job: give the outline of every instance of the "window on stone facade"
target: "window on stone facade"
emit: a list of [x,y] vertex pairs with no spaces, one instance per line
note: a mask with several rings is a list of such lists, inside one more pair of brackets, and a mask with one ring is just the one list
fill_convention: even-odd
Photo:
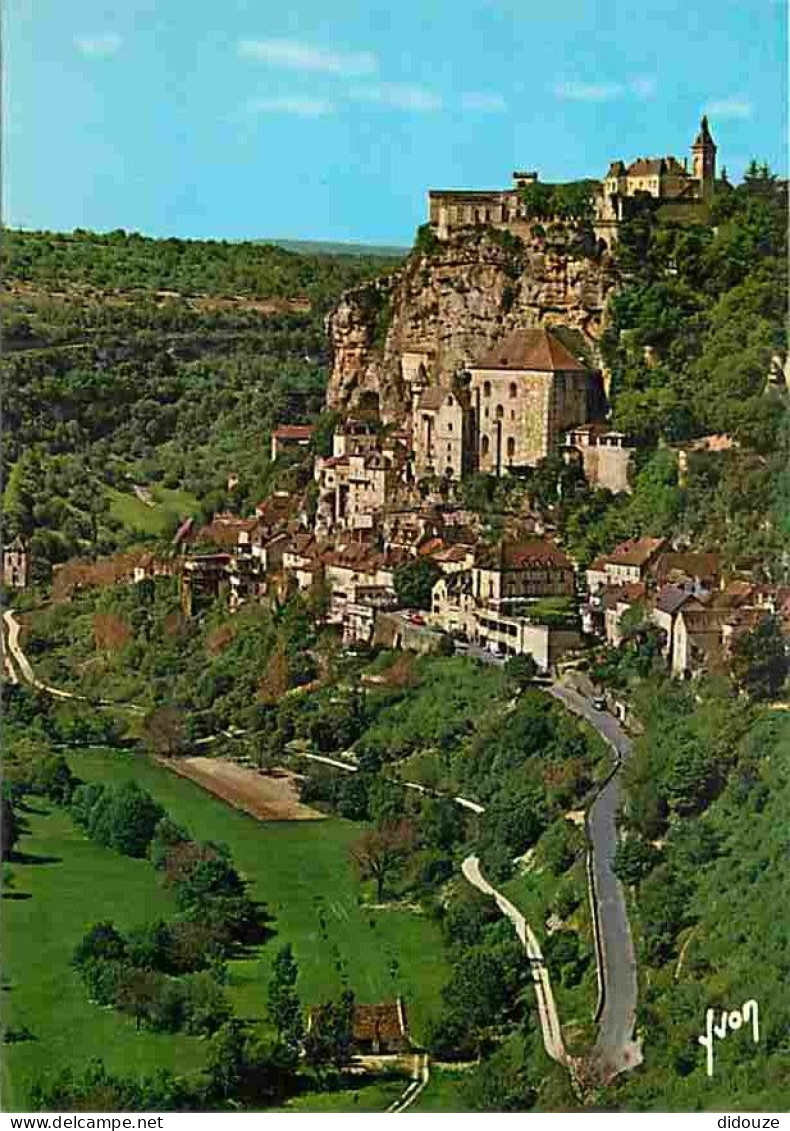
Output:
[[454,402],[452,395],[449,395],[447,401],[447,405],[449,406],[453,406]]
[[448,432],[452,432],[453,430],[453,425],[450,421],[447,426],[448,430]]
[[517,396],[517,386],[515,382],[511,382],[509,386],[509,395],[511,399],[515,399]]
[[484,397],[491,397],[491,390],[492,389],[490,381],[485,381],[483,385],[483,393]]
[[515,410],[511,410],[510,417],[511,421],[514,421],[516,417]]
[[489,438],[486,434],[481,437],[481,454],[486,457],[489,453],[490,443]]
[[508,458],[512,460],[515,454],[515,440],[512,436],[507,439],[507,454]]
[[496,408],[496,417],[499,421],[503,418],[504,412],[503,408],[500,404]]

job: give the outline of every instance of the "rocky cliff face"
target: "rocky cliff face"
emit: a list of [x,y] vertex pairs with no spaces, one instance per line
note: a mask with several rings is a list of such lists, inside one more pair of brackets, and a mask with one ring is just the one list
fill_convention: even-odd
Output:
[[397,273],[347,292],[327,322],[334,363],[327,391],[327,406],[343,411],[377,400],[384,420],[401,421],[409,412],[409,387],[401,372],[401,355],[407,351],[426,352],[431,360],[427,367],[431,384],[449,377],[456,368],[477,358],[504,333],[516,327],[562,327],[593,362],[598,362],[597,343],[603,329],[606,300],[618,281],[610,256],[590,256],[564,232],[517,239],[508,233],[488,230],[429,246],[426,252],[415,251]]

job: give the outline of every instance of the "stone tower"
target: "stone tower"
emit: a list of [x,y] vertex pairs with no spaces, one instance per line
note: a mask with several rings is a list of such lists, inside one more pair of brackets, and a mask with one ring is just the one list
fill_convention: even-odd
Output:
[[702,200],[709,200],[713,195],[716,170],[716,156],[717,148],[710,133],[707,116],[702,116],[699,132],[692,146],[692,176],[700,183]]

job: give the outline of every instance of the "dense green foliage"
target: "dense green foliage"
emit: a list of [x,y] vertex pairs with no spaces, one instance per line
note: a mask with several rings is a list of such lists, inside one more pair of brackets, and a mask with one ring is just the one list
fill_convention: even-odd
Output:
[[[637,882],[635,912],[641,939],[640,960],[644,967],[639,1020],[645,1039],[645,1065],[619,1086],[618,1105],[655,1110],[779,1110],[785,1086],[782,1062],[789,1019],[786,987],[790,958],[781,909],[787,882],[788,837],[786,815],[790,794],[786,752],[790,731],[786,715],[768,710],[752,715],[716,687],[706,688],[696,709],[690,710],[686,691],[663,686],[660,696],[647,693],[639,703],[647,726],[628,772],[628,818],[635,832],[627,843],[641,845],[663,827],[664,846],[659,853],[650,845],[619,857],[619,868],[627,882]],[[706,1009],[735,1010],[754,997],[760,1008],[760,1041],[755,1044],[747,1027],[716,1042],[714,1078],[706,1077],[704,1052],[696,1038],[705,1032]]]
[[360,257],[296,254],[270,244],[247,241],[202,241],[177,239],[154,239],[120,230],[103,234],[78,229],[69,234],[7,230],[4,234],[5,279],[58,286],[76,284],[103,289],[173,291],[180,294],[293,298],[298,295],[324,303],[337,293],[339,275],[346,287],[392,265],[390,261]]
[[[80,232],[68,235],[8,231],[5,235],[4,355],[3,364],[5,439],[3,454],[5,536],[21,533],[31,538],[39,580],[47,580],[49,566],[81,553],[104,553],[139,539],[147,524],[129,521],[133,484],[180,493],[154,532],[169,534],[186,513],[253,506],[289,468],[269,462],[269,434],[277,423],[314,419],[322,410],[327,358],[323,319],[344,288],[376,275],[389,265],[382,259],[296,255],[268,245],[149,239],[119,232],[103,236]],[[240,480],[231,492],[226,487],[231,474]]]

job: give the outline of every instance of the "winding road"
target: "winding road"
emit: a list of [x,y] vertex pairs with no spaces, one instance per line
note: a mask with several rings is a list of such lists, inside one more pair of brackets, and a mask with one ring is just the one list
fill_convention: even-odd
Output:
[[484,894],[493,897],[500,910],[513,924],[517,934],[527,954],[536,996],[545,1050],[550,1057],[565,1065],[567,1059],[561,1029],[548,973],[539,943],[523,914],[503,895],[494,888],[482,875],[478,857],[471,855],[462,862],[462,872],[467,881]]
[[143,708],[131,703],[118,703],[104,699],[92,700],[86,696],[66,691],[43,682],[36,676],[28,659],[19,643],[21,627],[12,610],[6,610],[3,614],[3,624],[5,629],[3,653],[5,666],[11,682],[16,683],[20,674],[23,681],[36,689],[59,699],[85,702],[94,707],[114,707],[129,711],[135,714],[144,714]]
[[[619,767],[631,752],[631,742],[613,715],[595,709],[581,693],[560,682],[544,689],[572,712],[592,725],[614,751],[617,763],[587,812],[586,821],[589,845],[588,871],[599,983],[598,1034],[593,1053],[605,1080],[642,1063],[641,1045],[634,1038],[638,987],[635,953],[622,885],[611,868],[617,844],[616,816],[620,802]],[[462,872],[467,881],[483,893],[492,896],[503,914],[512,922],[530,963],[546,1053],[558,1062],[569,1064],[550,981],[539,943],[523,914],[482,876],[479,859],[472,854],[462,862]],[[3,612],[4,660],[10,679],[16,683],[18,676],[32,686],[55,697],[92,702],[85,697],[50,686],[37,678],[19,643],[20,626],[11,610]],[[307,753],[305,757],[352,773],[359,769],[354,763]],[[481,804],[459,796],[451,799],[476,815],[485,812]],[[428,1080],[415,1070],[419,1086],[403,1106],[392,1106],[394,1111],[405,1111]],[[401,782],[407,788],[423,793],[430,792],[418,782]],[[131,704],[118,704],[136,712],[142,709]]]
[[591,901],[597,948],[600,997],[598,1015],[599,1027],[595,1050],[605,1074],[610,1076],[635,1067],[642,1062],[641,1046],[634,1038],[638,989],[636,959],[623,888],[612,867],[617,841],[616,817],[621,798],[619,767],[631,752],[631,742],[616,719],[606,712],[596,710],[588,700],[573,688],[555,683],[548,691],[569,710],[591,724],[615,752],[617,766],[597,795],[587,813],[586,822],[590,848],[589,872],[591,884]]

